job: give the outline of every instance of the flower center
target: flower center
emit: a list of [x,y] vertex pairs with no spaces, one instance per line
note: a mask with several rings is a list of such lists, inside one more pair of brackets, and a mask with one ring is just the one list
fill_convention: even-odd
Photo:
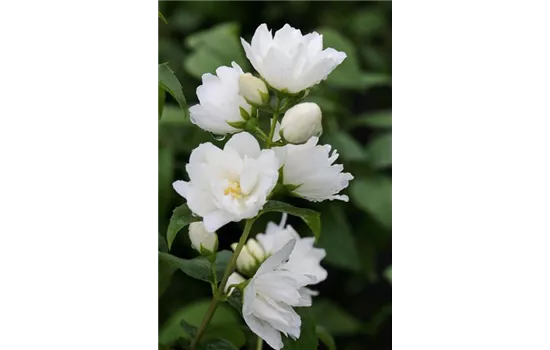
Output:
[[243,197],[243,194],[241,190],[240,183],[238,182],[230,182],[230,184],[226,187],[224,191],[224,195],[230,195],[235,198],[239,199]]

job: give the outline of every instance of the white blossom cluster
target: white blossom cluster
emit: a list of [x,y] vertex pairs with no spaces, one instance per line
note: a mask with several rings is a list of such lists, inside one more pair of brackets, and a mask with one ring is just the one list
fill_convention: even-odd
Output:
[[[347,187],[353,175],[343,172],[342,164],[335,164],[339,154],[328,145],[318,145],[322,129],[322,111],[316,103],[301,102],[311,87],[321,82],[346,58],[346,54],[330,48],[323,49],[323,36],[315,32],[305,35],[287,24],[273,35],[263,23],[257,29],[250,43],[241,39],[246,56],[259,75],[244,72],[236,63],[218,68],[215,74],[203,74],[202,85],[197,88],[198,104],[190,108],[191,121],[199,127],[216,135],[233,134],[222,149],[209,142],[201,144],[193,150],[186,168],[190,181],[176,181],[173,185],[175,191],[187,200],[187,204],[193,214],[203,219],[189,226],[189,233],[193,247],[205,255],[217,251],[218,240],[215,232],[226,224],[256,217],[272,195],[279,191],[314,202],[329,200],[348,201],[348,196],[339,193]],[[328,272],[319,264],[325,255],[325,250],[314,247],[314,238],[302,238],[290,225],[286,225],[286,213],[280,225],[269,223],[264,232],[248,240],[237,258],[237,272],[233,273],[225,286],[229,294],[237,287],[243,291],[243,317],[249,328],[276,350],[283,348],[281,333],[294,339],[300,336],[301,319],[293,308],[310,306],[315,292],[306,287],[325,280]],[[260,127],[260,111],[272,112],[271,129],[265,133]]]

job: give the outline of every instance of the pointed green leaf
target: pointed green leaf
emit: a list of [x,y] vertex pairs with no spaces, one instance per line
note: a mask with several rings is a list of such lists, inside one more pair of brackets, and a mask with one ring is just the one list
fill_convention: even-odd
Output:
[[336,345],[334,339],[330,333],[326,330],[326,328],[320,325],[316,325],[316,331],[318,339],[330,350],[336,350]]
[[361,115],[354,118],[350,121],[350,127],[361,126],[366,126],[374,128],[392,128],[392,111],[378,111]]
[[168,63],[159,64],[158,78],[159,80],[159,86],[171,95],[178,103],[183,112],[183,117],[187,119],[188,113],[187,103],[183,93],[181,84],[170,67],[169,68]]
[[320,214],[314,210],[303,208],[295,207],[289,204],[283,202],[271,200],[265,204],[263,208],[260,212],[258,216],[268,212],[285,212],[291,215],[298,216],[307,224],[314,234],[317,241],[321,233],[321,229]]
[[392,183],[390,178],[380,175],[371,175],[354,179],[350,185],[350,191],[351,203],[368,213],[379,223],[385,228],[391,228],[392,224]]
[[367,152],[370,163],[372,167],[379,169],[383,168],[390,167],[392,163],[392,133],[386,133],[373,139],[367,147]]
[[[178,268],[191,277],[205,281],[210,282],[213,280],[209,261],[204,257],[200,256],[192,259],[183,259],[167,253],[159,252],[159,258],[160,260],[169,264],[174,267]],[[216,272],[218,276],[222,276],[232,254],[230,251],[225,250],[217,252],[215,263]]]
[[158,15],[160,19],[161,19],[163,23],[168,24],[167,20],[166,19],[163,14],[162,14],[160,10],[158,10]]
[[164,107],[165,101],[165,90],[161,87],[159,85],[158,96],[158,118],[160,119],[162,115]]
[[176,236],[179,231],[188,225],[193,222],[200,221],[201,219],[193,215],[191,211],[186,204],[182,204],[182,205],[174,209],[168,228],[167,233],[167,239],[168,247],[170,250]]

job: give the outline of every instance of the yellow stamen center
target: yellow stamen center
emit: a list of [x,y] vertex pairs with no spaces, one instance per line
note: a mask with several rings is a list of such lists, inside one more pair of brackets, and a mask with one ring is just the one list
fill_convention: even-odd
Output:
[[243,195],[241,191],[240,183],[238,182],[231,182],[228,187],[224,190],[224,195],[230,195],[235,198],[239,198],[239,199],[243,197]]

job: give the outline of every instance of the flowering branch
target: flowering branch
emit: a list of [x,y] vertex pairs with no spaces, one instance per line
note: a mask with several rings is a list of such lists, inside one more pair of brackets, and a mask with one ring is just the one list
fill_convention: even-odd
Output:
[[191,345],[191,350],[195,349],[210,322],[217,308],[219,301],[222,300],[223,295],[227,281],[230,275],[235,269],[237,258],[247,240],[251,228],[254,221],[254,218],[247,220],[242,234],[237,246],[225,271],[221,282],[216,292],[213,297],[208,310],[201,324]]

